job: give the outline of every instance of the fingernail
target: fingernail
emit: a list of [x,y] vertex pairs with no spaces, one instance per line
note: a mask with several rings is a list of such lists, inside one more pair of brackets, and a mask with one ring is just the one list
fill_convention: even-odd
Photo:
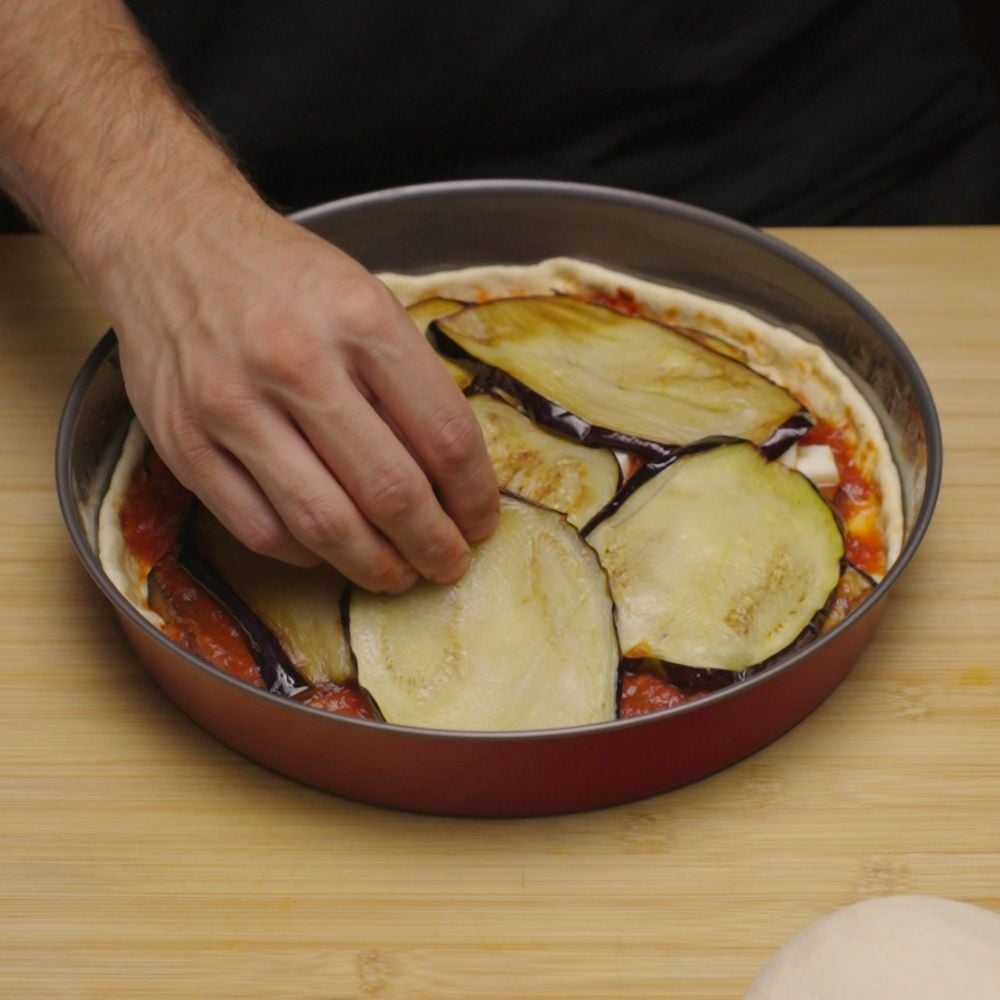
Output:
[[400,594],[412,588],[419,580],[420,576],[416,571],[411,568],[407,567],[407,569],[398,575],[396,579],[386,587],[384,592],[390,594]]
[[468,529],[464,532],[464,536],[468,542],[473,543],[481,541],[485,539],[491,535],[497,526],[499,519],[499,509],[493,511],[486,517],[480,520],[475,526]]
[[467,570],[471,559],[471,554],[468,548],[464,548],[452,561],[446,570],[437,572],[428,576],[428,578],[439,584],[452,584],[461,578]]

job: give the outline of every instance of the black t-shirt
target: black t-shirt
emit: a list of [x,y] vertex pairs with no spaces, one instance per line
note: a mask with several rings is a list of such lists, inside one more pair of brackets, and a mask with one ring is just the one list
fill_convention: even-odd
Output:
[[292,209],[361,191],[432,180],[478,177],[556,178],[619,186],[675,197],[758,224],[799,223],[980,221],[1000,209],[1000,141],[994,137],[990,89],[971,58],[953,0],[662,0],[538,0],[530,4],[410,3],[388,0],[225,4],[214,0],[132,0],[131,7],[183,89],[219,130],[262,192],[281,208]]

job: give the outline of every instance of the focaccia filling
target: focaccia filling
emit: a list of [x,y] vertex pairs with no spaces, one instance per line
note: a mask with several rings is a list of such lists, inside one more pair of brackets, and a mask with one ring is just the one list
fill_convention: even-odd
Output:
[[666,709],[750,676],[836,625],[869,595],[901,550],[903,525],[899,480],[882,428],[862,395],[823,349],[735,307],[564,257],[532,266],[479,268],[420,276],[382,275],[470,400],[503,491],[501,528],[476,548],[467,577],[448,588],[425,583],[396,598],[367,594],[330,569],[300,570],[251,553],[227,533],[172,477],[135,422],[127,436],[99,514],[98,547],[104,569],[134,606],[169,637],[231,675],[327,711],[419,727],[478,730],[559,728]]

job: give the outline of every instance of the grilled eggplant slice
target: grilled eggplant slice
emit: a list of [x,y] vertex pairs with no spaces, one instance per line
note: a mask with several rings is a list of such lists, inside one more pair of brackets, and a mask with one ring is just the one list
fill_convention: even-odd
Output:
[[[407,312],[422,334],[426,336],[430,323],[460,310],[467,304],[460,301],[437,297],[422,300],[407,307]],[[473,381],[473,374],[466,368],[452,360],[442,357],[442,362],[460,389],[467,389]]]
[[498,384],[517,395],[518,386],[556,405],[547,412],[524,401],[532,416],[572,436],[581,437],[580,420],[590,426],[587,439],[601,444],[604,431],[614,435],[608,446],[640,450],[643,442],[677,446],[722,433],[761,443],[802,408],[791,394],[736,360],[713,351],[680,332],[660,324],[571,297],[541,296],[498,300],[470,307],[436,320],[431,328],[443,349],[472,358],[508,376]]
[[462,309],[469,304],[458,300],[440,297],[432,297],[412,304],[407,307],[407,312],[422,334],[426,335],[430,324],[440,318],[450,315]]
[[854,609],[862,604],[874,591],[876,584],[874,580],[865,573],[848,564],[844,569],[832,599],[818,631],[820,635],[825,634],[841,623]]
[[[295,669],[279,641],[221,576],[190,545],[182,547],[176,560],[195,585],[193,589],[211,598],[224,613],[232,628],[242,633],[257,667],[262,685],[272,692],[288,697],[293,697],[307,690],[309,685]],[[202,654],[210,662],[220,665],[213,656]]]
[[732,441],[689,451],[659,470],[646,468],[639,483],[587,535],[608,574],[615,603],[619,638],[626,658],[652,657],[690,667],[740,671],[766,660],[794,642],[828,600],[838,582],[845,547],[838,520],[830,507],[807,478],[779,463],[767,461],[751,443]]
[[540,428],[521,412],[494,396],[474,395],[468,399],[482,430],[489,455],[501,487],[566,515],[571,524],[580,528],[611,500],[621,483],[621,470],[615,455],[608,450],[588,447]]
[[[193,559],[192,548],[201,561],[205,561],[280,644],[294,669],[315,687],[330,682],[342,683],[353,678],[354,670],[339,611],[346,580],[328,564],[305,570],[257,554],[243,546],[201,505],[192,513],[192,521],[182,557],[189,562]],[[218,588],[217,581],[206,582],[210,589]],[[239,619],[246,618],[232,607],[231,612]]]
[[180,563],[173,553],[167,553],[154,565],[147,579],[149,605],[162,618],[164,634],[233,677],[257,687],[265,686],[259,663],[245,630],[236,622],[226,608],[203,588]]
[[445,587],[422,581],[404,595],[380,595],[357,589],[352,592],[349,609],[349,636],[357,661],[359,682],[372,696],[386,721],[411,726],[480,731],[523,730],[579,725],[614,719],[619,654],[607,581],[595,555],[576,530],[558,513],[516,498],[502,496],[500,523],[491,537],[476,547],[470,568],[458,583]]

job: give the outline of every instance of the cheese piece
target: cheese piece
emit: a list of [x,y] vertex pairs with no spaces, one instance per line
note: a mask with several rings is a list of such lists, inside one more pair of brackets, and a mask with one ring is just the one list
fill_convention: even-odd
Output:
[[804,445],[800,444],[796,446],[797,454],[794,467],[814,483],[823,492],[835,488],[839,485],[840,478],[833,451],[828,445]]

